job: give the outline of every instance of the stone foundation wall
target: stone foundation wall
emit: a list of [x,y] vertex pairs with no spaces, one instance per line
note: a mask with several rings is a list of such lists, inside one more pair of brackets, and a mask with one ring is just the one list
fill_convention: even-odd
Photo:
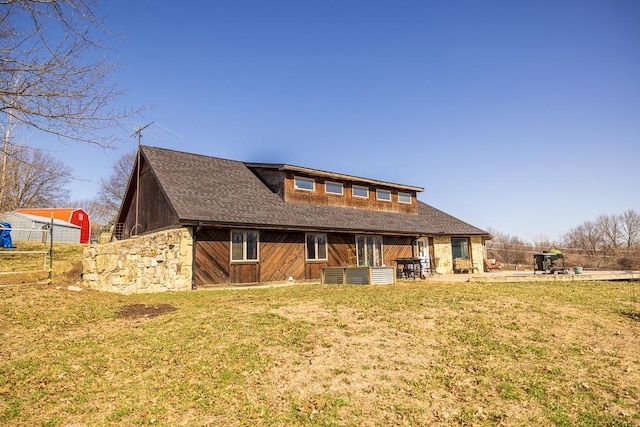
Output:
[[168,230],[110,243],[88,246],[83,251],[83,284],[90,289],[124,294],[192,290],[193,240],[191,229],[181,228]]

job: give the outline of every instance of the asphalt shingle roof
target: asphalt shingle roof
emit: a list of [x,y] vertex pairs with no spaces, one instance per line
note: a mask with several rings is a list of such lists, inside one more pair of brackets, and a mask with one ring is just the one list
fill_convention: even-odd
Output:
[[226,224],[240,226],[351,231],[407,234],[488,235],[488,233],[420,201],[417,214],[383,212],[349,208],[287,203],[260,180],[244,162],[147,146],[141,146],[142,153],[159,182],[182,223]]

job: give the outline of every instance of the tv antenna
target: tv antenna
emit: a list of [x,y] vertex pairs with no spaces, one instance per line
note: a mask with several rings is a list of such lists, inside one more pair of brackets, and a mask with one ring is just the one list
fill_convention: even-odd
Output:
[[132,137],[137,137],[138,145],[139,148],[141,144],[142,132],[154,123],[155,122],[153,122],[148,123],[148,124],[138,128],[131,136]]
[[142,132],[155,122],[151,122],[146,125],[138,128],[130,137],[137,137],[138,146],[136,164],[137,164],[136,171],[136,197],[135,218],[135,222],[130,232],[131,235],[138,235],[138,231],[141,227],[138,220],[139,216],[139,202],[140,180],[140,174],[141,146]]

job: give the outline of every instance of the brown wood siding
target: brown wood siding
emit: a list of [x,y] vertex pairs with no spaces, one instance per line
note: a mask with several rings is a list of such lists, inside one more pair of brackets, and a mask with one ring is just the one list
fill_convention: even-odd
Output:
[[[136,207],[135,190],[130,193],[132,198],[125,203],[126,209],[126,214],[124,220],[120,217],[119,222],[124,223],[124,235],[127,237],[135,234],[139,234],[179,223],[177,215],[171,206],[155,177],[149,169],[147,164],[144,160],[141,162],[140,179],[140,193],[138,215],[137,223],[140,225],[136,227]],[[131,185],[135,188],[137,175],[135,175]]]
[[[355,234],[329,234],[327,236],[328,250],[328,261],[306,261],[305,248],[305,232],[261,231],[259,243],[260,263],[248,262],[230,263],[230,229],[210,229],[206,228],[197,232],[196,241],[195,270],[195,287],[229,285],[227,284],[282,282],[287,281],[290,276],[296,281],[307,280],[320,280],[323,267],[349,266],[355,263]],[[383,241],[383,261],[388,266],[396,266],[394,259],[411,256],[411,247],[413,239],[409,237],[392,237],[384,236]]]
[[260,250],[261,274],[260,281],[265,282],[286,281],[290,276],[297,280],[305,280],[305,234],[292,232],[261,231],[260,235]]
[[349,266],[349,256],[351,252],[355,255],[356,246],[355,245],[355,234],[330,234],[327,236],[328,246],[328,267]]
[[412,257],[412,250],[413,238],[409,237],[393,237],[385,236],[383,239],[383,260],[385,265],[397,267],[395,259],[400,258]]
[[196,287],[207,285],[225,285],[229,283],[229,265],[230,255],[229,230],[209,229],[204,229],[197,232],[196,239],[195,262],[195,281]]
[[327,262],[307,262],[305,266],[305,278],[308,280],[320,280],[322,276],[322,269],[329,266]]
[[236,284],[247,283],[256,283],[260,282],[260,264],[255,262],[251,263],[230,263],[230,283]]
[[[284,193],[284,198],[287,202],[352,208],[381,211],[417,214],[418,206],[415,191],[406,191],[406,193],[411,194],[411,204],[398,203],[398,190],[389,188],[372,186],[368,184],[353,183],[334,180],[328,180],[332,182],[342,182],[343,186],[343,195],[334,195],[325,193],[325,178],[311,176],[289,172],[285,174]],[[315,191],[296,190],[294,186],[294,176],[302,176],[315,179]],[[352,186],[354,184],[369,188],[369,195],[368,199],[352,197]],[[387,190],[391,191],[391,202],[377,200],[376,195],[376,189]]]
[[242,283],[256,283],[260,281],[260,264],[256,262],[252,262],[230,263],[230,229],[210,229],[206,228],[197,232],[196,241],[195,269],[195,281],[196,287],[201,286],[224,285]]

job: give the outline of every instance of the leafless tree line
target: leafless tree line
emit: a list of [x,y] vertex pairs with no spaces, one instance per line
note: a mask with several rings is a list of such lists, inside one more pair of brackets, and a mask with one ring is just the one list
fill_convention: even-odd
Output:
[[492,233],[494,238],[486,244],[489,257],[499,259],[503,264],[520,265],[532,265],[533,253],[545,251],[554,248],[563,251],[566,262],[572,265],[580,265],[586,268],[600,268],[628,270],[633,269],[640,269],[640,213],[630,209],[621,214],[601,215],[594,220],[586,221],[564,234],[559,242],[546,242],[527,243],[516,237],[510,235],[497,232]]
[[73,178],[71,168],[45,151],[19,146],[11,146],[3,169],[4,173],[0,193],[0,213],[26,207],[56,207],[61,206],[69,200],[69,193],[65,185]]

